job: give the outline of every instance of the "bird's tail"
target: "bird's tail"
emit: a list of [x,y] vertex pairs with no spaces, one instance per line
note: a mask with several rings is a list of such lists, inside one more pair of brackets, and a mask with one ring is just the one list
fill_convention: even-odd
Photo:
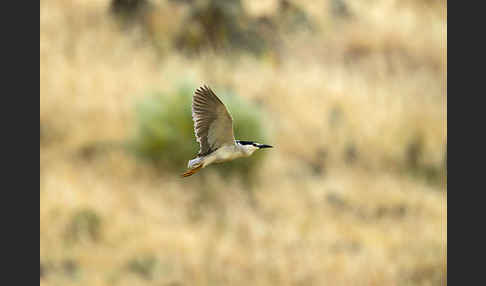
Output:
[[197,157],[191,160],[189,160],[187,168],[189,169],[193,169],[194,168],[198,166],[196,165],[200,165],[202,160],[202,157]]
[[202,167],[203,166],[202,164],[197,167],[193,169],[191,169],[182,174],[182,177],[187,177],[192,175],[199,171]]

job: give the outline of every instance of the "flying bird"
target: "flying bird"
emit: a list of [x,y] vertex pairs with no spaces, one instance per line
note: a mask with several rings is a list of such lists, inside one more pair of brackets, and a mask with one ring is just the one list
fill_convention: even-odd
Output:
[[273,146],[258,143],[250,141],[235,140],[233,130],[232,117],[223,103],[208,86],[204,85],[195,90],[192,101],[192,118],[194,122],[194,128],[196,140],[200,145],[200,150],[196,158],[188,161],[188,170],[181,176],[186,177],[193,175],[201,169],[213,163],[220,163],[229,161],[243,157],[248,157],[253,154],[256,150],[267,148],[272,148]]

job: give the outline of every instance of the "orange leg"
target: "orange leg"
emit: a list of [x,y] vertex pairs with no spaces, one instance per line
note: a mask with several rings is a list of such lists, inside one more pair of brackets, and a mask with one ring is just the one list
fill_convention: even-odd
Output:
[[182,177],[187,177],[192,175],[199,171],[202,167],[202,165],[199,166],[193,169],[191,169],[182,174]]

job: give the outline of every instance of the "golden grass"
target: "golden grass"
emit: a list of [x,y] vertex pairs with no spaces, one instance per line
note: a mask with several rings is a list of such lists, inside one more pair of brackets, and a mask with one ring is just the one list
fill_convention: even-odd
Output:
[[[302,1],[302,7],[315,17],[324,36],[311,38],[306,34],[284,40],[293,43],[283,51],[278,61],[241,56],[234,61],[210,52],[192,60],[172,51],[160,57],[137,31],[122,32],[106,14],[108,1],[70,1],[52,0],[40,2],[40,124],[44,131],[40,146],[40,259],[47,271],[40,281],[41,285],[442,285],[446,283],[445,249],[447,242],[447,200],[444,184],[431,184],[406,172],[407,149],[418,137],[423,147],[420,165],[442,166],[447,135],[446,120],[447,112],[442,80],[446,62],[442,56],[441,39],[446,37],[446,20],[435,3],[424,9],[421,1],[380,1],[357,3],[350,7],[358,19],[338,25],[327,18],[327,1],[320,7],[313,1]],[[170,91],[182,78],[209,84],[214,88],[230,86],[243,97],[260,102],[267,115],[273,148],[263,163],[259,183],[252,188],[253,200],[249,200],[247,187],[236,179],[224,181],[210,168],[204,169],[210,178],[203,182],[195,175],[183,181],[177,174],[157,171],[120,150],[111,150],[88,160],[80,156],[80,149],[94,142],[126,140],[134,129],[133,105],[150,90]],[[97,241],[85,237],[76,243],[66,243],[65,235],[74,214],[83,209],[93,210],[101,219],[100,237]],[[130,267],[132,262],[152,258],[147,277]],[[358,151],[356,161],[351,165],[345,163],[344,157],[350,145]],[[322,164],[323,175],[313,173],[312,164]],[[266,14],[274,5],[267,0],[262,8]],[[70,273],[67,261],[73,261],[75,271]],[[259,4],[247,4],[256,11]],[[158,19],[157,25],[164,25],[164,20]],[[319,159],[322,152],[326,153],[325,159]]]

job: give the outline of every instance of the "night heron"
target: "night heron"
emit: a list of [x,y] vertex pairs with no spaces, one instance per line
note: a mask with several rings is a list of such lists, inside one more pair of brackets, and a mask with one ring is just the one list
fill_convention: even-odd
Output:
[[192,103],[192,118],[194,122],[194,128],[197,142],[200,144],[200,150],[196,158],[188,161],[188,170],[181,176],[187,177],[192,175],[201,169],[213,163],[220,163],[230,161],[235,159],[252,155],[256,150],[266,148],[272,148],[272,146],[249,141],[235,140],[233,130],[232,118],[225,106],[222,102],[208,86],[204,85],[196,90],[193,96]]

